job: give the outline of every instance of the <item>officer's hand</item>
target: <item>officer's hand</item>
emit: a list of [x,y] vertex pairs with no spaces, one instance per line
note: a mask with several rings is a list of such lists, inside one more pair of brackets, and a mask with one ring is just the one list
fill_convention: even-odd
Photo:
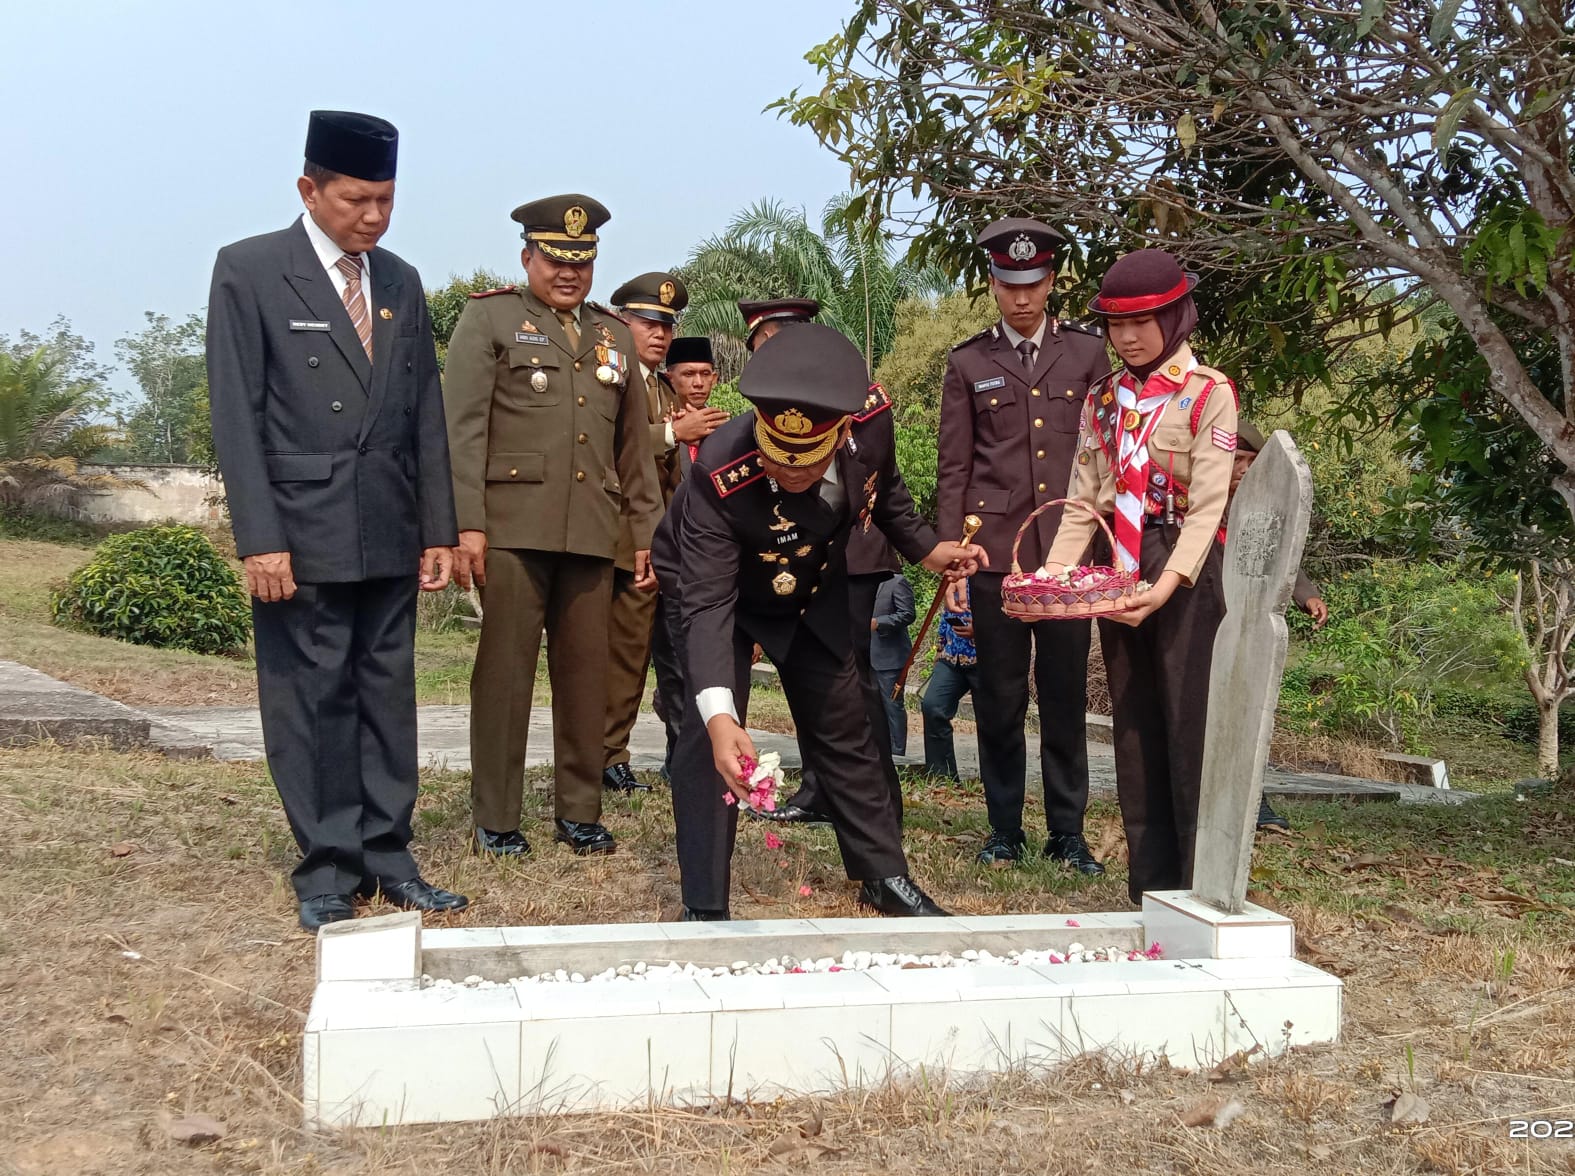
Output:
[[1329,618],[1329,610],[1327,605],[1321,597],[1313,597],[1308,599],[1302,607],[1314,621],[1314,630],[1321,629],[1327,622]]
[[488,545],[485,531],[476,530],[459,531],[459,543],[454,552],[454,579],[462,589],[469,591],[474,586],[479,587],[485,584],[485,562]]
[[675,440],[686,443],[694,443],[704,439],[728,420],[727,414],[720,409],[708,406],[703,408],[688,410],[680,414],[676,414],[672,423]]
[[984,548],[975,544],[963,544],[952,541],[942,541],[922,560],[922,565],[929,570],[945,574],[948,580],[963,579],[988,566],[988,557]]
[[657,578],[651,562],[651,553],[649,549],[636,551],[634,557],[635,588],[642,591],[654,591],[657,587]]
[[245,557],[243,561],[248,593],[264,602],[274,602],[291,599],[296,592],[296,584],[293,578],[291,555],[287,552],[262,553]]
[[953,625],[953,633],[959,637],[971,639],[974,635],[974,630],[972,625]]
[[420,590],[425,591],[440,591],[447,587],[452,577],[455,562],[454,549],[444,546],[423,549],[420,576]]
[[968,608],[968,583],[966,579],[946,580],[944,591],[945,595],[945,607],[954,612],[962,612]]
[[749,788],[741,773],[740,759],[745,756],[757,760],[758,756],[749,734],[729,714],[720,714],[712,717],[707,727],[712,746],[714,764],[719,775],[738,799],[748,800]]
[[1132,598],[1132,607],[1122,612],[1110,614],[1109,619],[1135,627],[1167,602],[1181,582],[1181,574],[1168,570],[1161,574],[1159,581],[1154,586]]

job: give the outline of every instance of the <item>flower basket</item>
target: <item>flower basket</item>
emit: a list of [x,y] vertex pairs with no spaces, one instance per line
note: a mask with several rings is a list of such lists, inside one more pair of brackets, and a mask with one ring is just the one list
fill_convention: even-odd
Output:
[[1143,588],[1136,573],[1103,566],[1079,566],[1054,576],[1041,569],[1027,573],[1023,572],[1018,560],[1019,548],[1026,531],[1039,515],[1057,505],[1079,509],[1093,517],[1105,534],[1113,552],[1116,542],[1108,525],[1099,513],[1080,500],[1062,498],[1043,504],[1030,514],[1019,528],[1013,543],[1011,573],[1004,578],[1001,590],[1002,610],[1007,615],[1026,622],[1060,619],[1078,620],[1128,611],[1132,597]]

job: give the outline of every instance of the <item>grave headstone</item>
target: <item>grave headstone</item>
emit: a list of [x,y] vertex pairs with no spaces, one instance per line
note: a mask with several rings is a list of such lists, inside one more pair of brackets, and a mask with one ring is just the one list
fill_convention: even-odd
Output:
[[1227,612],[1216,637],[1212,662],[1193,879],[1194,896],[1232,915],[1244,910],[1259,800],[1288,645],[1285,615],[1302,557],[1313,502],[1310,470],[1287,432],[1274,432],[1238,488],[1230,507],[1223,579]]

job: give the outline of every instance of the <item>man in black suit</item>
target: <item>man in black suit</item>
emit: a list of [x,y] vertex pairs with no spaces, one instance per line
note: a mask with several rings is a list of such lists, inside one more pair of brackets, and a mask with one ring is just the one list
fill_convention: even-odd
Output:
[[731,860],[738,810],[723,803],[726,788],[746,799],[739,760],[756,752],[745,728],[752,647],[758,642],[777,667],[804,759],[818,777],[849,878],[860,882],[859,903],[894,916],[944,914],[908,876],[898,811],[886,780],[851,646],[845,548],[851,526],[866,504],[908,557],[940,572],[957,562],[960,575],[976,569],[974,548],[942,541],[854,455],[846,452],[850,421],[868,397],[867,369],[856,347],[832,328],[805,323],[785,327],[746,364],[739,388],[756,410],[736,417],[707,439],[653,541],[653,556],[664,592],[676,581],[676,603],[668,605],[669,631],[685,667],[685,696],[673,771],[673,796],[685,921],[728,919]]
[[313,111],[298,189],[307,212],[287,229],[239,241],[219,251],[208,309],[207,356],[213,438],[253,608],[260,705],[269,766],[303,857],[292,874],[304,929],[353,917],[352,897],[382,895],[395,906],[428,911],[461,910],[468,900],[423,881],[408,846],[418,781],[413,649],[417,589],[440,590],[448,583],[457,536],[443,411],[431,324],[419,275],[405,261],[376,245],[387,229],[393,201],[397,132],[382,119],[348,112]]

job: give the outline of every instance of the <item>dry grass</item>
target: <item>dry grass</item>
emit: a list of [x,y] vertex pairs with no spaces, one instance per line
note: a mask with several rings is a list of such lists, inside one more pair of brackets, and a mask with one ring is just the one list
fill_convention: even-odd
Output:
[[[313,1135],[299,1129],[299,1032],[312,988],[312,942],[296,930],[286,875],[294,850],[261,766],[169,762],[156,757],[38,747],[0,757],[0,876],[9,900],[0,940],[0,1171],[20,1173],[453,1173],[777,1171],[810,1163],[844,1173],[906,1172],[1454,1173],[1567,1172],[1574,1157],[1566,1144],[1509,1142],[1506,1119],[1535,1113],[1568,1118],[1575,1103],[1572,894],[1552,912],[1484,902],[1463,927],[1461,895],[1502,891],[1553,898],[1575,889],[1575,875],[1544,860],[1569,834],[1570,799],[1489,803],[1441,814],[1289,804],[1299,835],[1263,846],[1263,899],[1297,917],[1306,955],[1346,976],[1345,1041],[1233,1071],[1223,1079],[1096,1058],[976,1083],[928,1073],[905,1084],[836,1098]],[[654,919],[672,914],[678,899],[666,794],[619,802],[607,818],[622,846],[612,859],[577,860],[533,831],[537,852],[523,864],[484,865],[464,853],[466,780],[447,774],[426,779],[417,836],[426,874],[473,896],[467,925]],[[909,843],[916,875],[960,912],[1123,908],[1120,873],[1089,887],[1039,862],[1016,871],[979,871],[967,860],[983,825],[976,795],[923,782],[911,798]],[[740,837],[736,910],[743,916],[854,914],[828,833],[795,834],[780,854],[767,854],[754,827]],[[229,1126],[221,1143],[191,1151],[169,1142],[159,1125],[161,1112],[213,1114]],[[1247,1112],[1224,1131],[1181,1126],[1184,1110],[1221,1094],[1242,1100]],[[1431,1106],[1429,1122],[1403,1132],[1389,1128],[1384,1104],[1397,1090],[1414,1088]],[[1388,884],[1429,870],[1437,879],[1404,895],[1405,919]],[[529,831],[542,828],[544,796],[528,789]],[[1114,812],[1095,806],[1095,839],[1110,839]],[[1370,845],[1385,864],[1345,870]]]

